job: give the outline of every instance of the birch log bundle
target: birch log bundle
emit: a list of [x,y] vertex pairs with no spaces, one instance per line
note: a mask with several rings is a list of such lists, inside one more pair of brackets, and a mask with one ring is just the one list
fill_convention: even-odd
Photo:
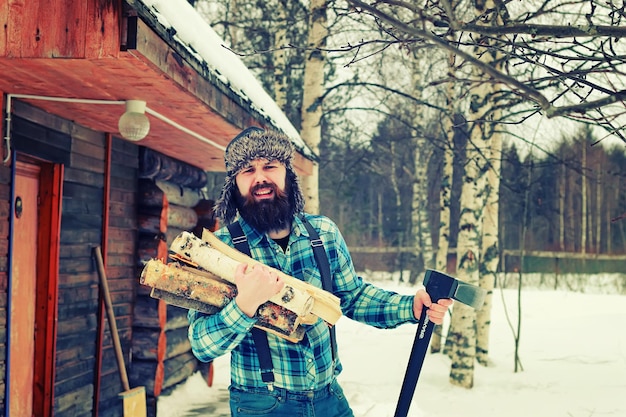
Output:
[[[152,297],[163,299],[171,304],[212,314],[222,308],[236,296],[236,288],[234,284],[235,271],[239,263],[245,263],[251,266],[260,263],[227,245],[205,229],[202,240],[186,231],[179,234],[170,245],[171,257],[187,266],[172,262],[166,264],[159,260],[152,260],[146,263],[141,275],[141,283],[152,287]],[[257,310],[257,327],[294,342],[301,340],[304,333],[301,325],[314,323],[320,319],[333,326],[342,315],[337,297],[328,292],[285,274],[281,271],[273,269],[285,282],[284,289]]]

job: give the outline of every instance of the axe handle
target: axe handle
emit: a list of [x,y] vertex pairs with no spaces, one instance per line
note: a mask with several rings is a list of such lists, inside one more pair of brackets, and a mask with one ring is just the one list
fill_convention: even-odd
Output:
[[427,314],[428,309],[424,307],[421,313],[417,330],[406,371],[394,417],[405,417],[407,416],[424,360],[432,334],[434,327],[434,323],[429,320]]

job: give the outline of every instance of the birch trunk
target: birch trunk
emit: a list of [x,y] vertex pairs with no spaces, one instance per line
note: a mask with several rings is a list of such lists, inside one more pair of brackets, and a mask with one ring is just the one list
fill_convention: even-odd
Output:
[[[470,117],[473,123],[467,150],[467,157],[461,199],[461,208],[457,249],[457,274],[459,279],[478,286],[493,287],[493,275],[488,274],[489,278],[481,278],[480,266],[484,256],[482,250],[487,248],[483,246],[484,215],[489,183],[487,178],[488,162],[484,159],[484,155],[489,155],[494,133],[494,117],[499,115],[492,112],[493,101],[498,87],[485,83],[476,87],[471,93]],[[451,327],[453,331],[448,333],[448,338],[453,338],[453,348],[451,352],[452,365],[450,375],[450,383],[467,388],[473,387],[474,377],[474,363],[477,357],[478,339],[478,326],[483,339],[489,332],[489,315],[490,303],[486,302],[481,315],[482,323],[477,323],[477,312],[461,303],[456,303],[453,310]],[[500,11],[493,0],[474,2],[476,14],[483,17],[482,23],[487,25],[495,23],[483,19],[500,20],[500,13],[485,14],[486,10]],[[490,226],[488,243],[491,251],[495,245],[497,255],[497,213]],[[480,59],[492,66],[498,60],[497,52],[493,51],[494,56],[490,53],[482,54]],[[481,349],[488,350],[486,345],[481,345]],[[486,37],[482,46],[490,41]],[[499,257],[495,256],[495,268]],[[497,188],[495,196],[493,201],[497,201]],[[500,148],[496,156],[500,159]],[[498,207],[495,203],[496,214]],[[494,267],[491,261],[490,267]]]
[[483,306],[476,313],[477,341],[477,361],[484,366],[489,365],[489,340],[493,292],[496,280],[500,254],[498,229],[499,223],[499,195],[502,141],[500,133],[493,133],[490,142],[491,163],[486,175],[488,192],[487,201],[483,215],[483,232],[481,248],[481,267],[480,286],[487,291]]
[[[457,250],[457,279],[475,285],[479,285],[479,259],[481,232],[481,213],[483,209],[484,192],[482,184],[485,180],[481,176],[481,169],[478,164],[481,157],[478,151],[471,143],[478,143],[471,140],[467,148],[467,159],[461,196],[461,204]],[[468,388],[473,387],[474,375],[474,364],[476,356],[476,339],[475,312],[472,308],[457,302],[453,308],[451,323],[447,338],[450,347],[451,369],[449,377],[452,384]]]
[[377,217],[376,215],[377,223],[376,227],[377,229],[378,243],[378,247],[380,248],[384,247],[384,229],[383,224],[384,224],[383,201],[383,195],[380,191],[377,196]]
[[[445,131],[445,135],[447,142],[444,147],[442,176],[439,197],[440,212],[438,235],[438,242],[435,259],[435,269],[440,271],[449,272],[447,267],[448,263],[448,255],[450,232],[450,198],[452,190],[454,147],[454,124],[453,120],[454,116],[457,112],[454,103],[454,92],[453,83],[447,83],[446,96],[448,112],[449,116],[444,120]],[[442,334],[443,330],[441,325],[436,325],[434,328],[430,346],[431,352],[437,352],[441,351]]]
[[[418,265],[422,265],[426,269],[434,269],[434,253],[432,241],[432,232],[430,226],[428,208],[428,180],[427,176],[428,162],[432,154],[432,146],[424,136],[424,116],[420,107],[415,105],[412,118],[415,147],[414,154],[414,174],[412,192],[412,213],[411,232],[414,259],[418,260]],[[412,84],[412,96],[418,100],[422,99],[422,88],[423,81],[422,76],[424,72],[420,67],[420,59],[414,55],[412,62],[411,80]],[[416,274],[423,272],[411,270],[410,283],[417,282]]]
[[[398,227],[402,224],[401,217],[401,208],[402,204],[400,188],[399,187],[397,175],[396,152],[396,145],[395,141],[390,141],[390,155],[391,159],[389,176],[395,199],[396,216],[395,221],[397,225],[395,235],[396,233],[397,247],[404,247],[405,233],[404,228]],[[403,281],[403,276],[402,253],[399,253],[395,260],[395,270],[400,271],[400,281]],[[382,198],[380,202],[382,205]]]
[[281,109],[285,110],[287,102],[287,79],[286,75],[287,57],[287,49],[285,48],[288,44],[287,33],[287,28],[288,20],[286,14],[286,7],[279,7],[273,12],[277,15],[274,21],[275,28],[274,35],[273,69],[274,83],[274,99],[276,103]]
[[[602,186],[603,174],[600,163],[597,170],[596,185],[596,210],[599,216],[595,216],[596,222],[596,227],[595,240],[596,244],[595,249],[595,253],[598,254],[600,253],[602,246],[601,241],[602,243],[602,212],[603,214],[602,205]],[[607,219],[606,223],[609,224],[610,223],[610,219]],[[608,198],[606,203],[608,206]]]
[[[321,140],[322,95],[324,84],[324,76],[325,52],[323,51],[328,34],[326,11],[327,7],[326,0],[310,0],[309,38],[307,43],[308,53],[304,70],[304,84],[302,110],[302,125],[301,136],[313,153],[319,156],[319,147]],[[302,177],[302,184],[306,211],[315,214],[319,213],[319,165],[314,163],[311,175]]]
[[563,164],[559,164],[558,167],[557,188],[558,192],[559,216],[559,251],[565,251],[565,194],[566,182],[565,167]]
[[577,196],[580,192],[580,190],[576,184],[577,178],[573,175],[567,175],[567,193],[566,191],[567,201],[566,205],[567,209],[567,214],[566,218],[568,221],[566,232],[566,238],[567,246],[569,246],[571,251],[576,251],[578,247],[577,230],[577,218],[580,214],[576,212],[575,206],[577,206],[576,202]]
[[583,140],[582,145],[582,157],[581,190],[581,194],[582,198],[581,207],[581,253],[586,253],[586,249],[587,243],[586,239],[587,237],[587,219],[587,206],[588,202],[587,193],[587,177],[586,173],[587,169],[587,144]]

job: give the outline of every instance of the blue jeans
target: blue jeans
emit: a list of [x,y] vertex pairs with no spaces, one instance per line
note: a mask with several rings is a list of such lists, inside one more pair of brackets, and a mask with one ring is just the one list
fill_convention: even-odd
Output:
[[247,389],[242,389],[232,386],[230,388],[230,408],[232,417],[256,416],[275,417],[355,417],[343,393],[342,387],[334,380],[331,384],[319,390],[311,391],[295,392],[275,387],[271,392],[267,388]]

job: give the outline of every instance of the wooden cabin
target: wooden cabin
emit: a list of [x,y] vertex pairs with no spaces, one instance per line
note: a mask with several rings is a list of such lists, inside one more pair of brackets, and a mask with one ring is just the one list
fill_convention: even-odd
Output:
[[[176,232],[212,224],[210,200],[217,197],[203,193],[207,171],[223,171],[223,152],[228,142],[242,129],[253,124],[283,131],[292,138],[299,151],[295,165],[301,175],[310,174],[314,157],[273,101],[259,92],[259,84],[241,63],[219,68],[225,49],[214,40],[215,35],[185,0],[32,0],[25,2],[2,0],[0,6],[0,90],[2,102],[0,193],[0,410],[6,416],[122,416],[122,384],[100,278],[108,282],[124,365],[128,372],[131,387],[146,387],[148,415],[156,415],[157,398],[194,373],[209,371],[192,356],[186,336],[186,311],[149,296],[149,290],[138,283],[143,261],[153,257],[167,258],[167,243]],[[129,99],[145,103],[146,108],[135,112],[149,120],[149,132],[142,140],[123,138],[118,123]],[[237,81],[229,78],[230,71],[237,71]],[[98,252],[105,267],[98,269]]]

